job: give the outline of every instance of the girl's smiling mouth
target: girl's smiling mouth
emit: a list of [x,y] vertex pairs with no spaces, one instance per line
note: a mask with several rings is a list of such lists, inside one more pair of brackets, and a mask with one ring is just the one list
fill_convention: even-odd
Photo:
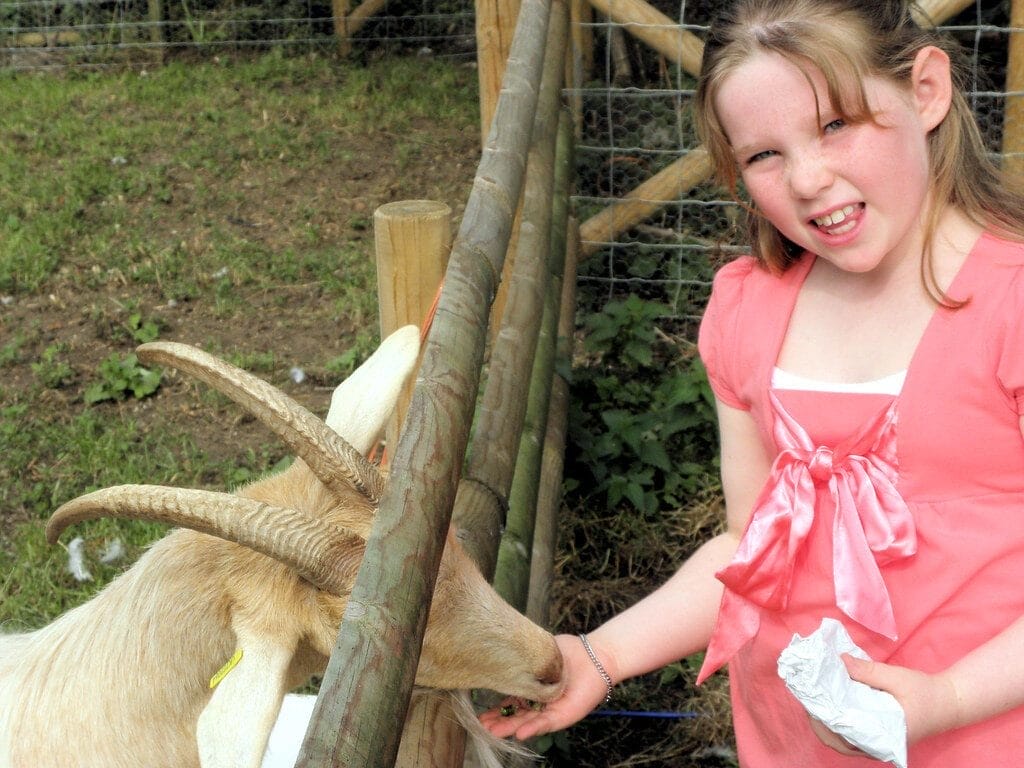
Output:
[[857,224],[856,218],[849,218],[863,207],[859,204],[855,205],[850,204],[822,216],[813,218],[812,222],[818,229],[829,235],[841,235],[852,230]]

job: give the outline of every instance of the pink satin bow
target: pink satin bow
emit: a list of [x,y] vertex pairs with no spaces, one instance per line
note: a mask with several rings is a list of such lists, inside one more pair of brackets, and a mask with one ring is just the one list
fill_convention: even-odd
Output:
[[758,632],[761,610],[782,610],[787,608],[797,555],[811,528],[820,494],[833,508],[833,577],[837,607],[853,620],[872,631],[896,640],[896,625],[891,602],[878,565],[913,555],[916,550],[916,531],[912,515],[896,488],[896,400],[854,435],[831,449],[813,444],[804,429],[785,410],[773,392],[768,393],[775,412],[774,437],[780,449],[769,478],[755,505],[747,528],[731,563],[715,575],[726,585],[717,622],[698,681],[716,671]]

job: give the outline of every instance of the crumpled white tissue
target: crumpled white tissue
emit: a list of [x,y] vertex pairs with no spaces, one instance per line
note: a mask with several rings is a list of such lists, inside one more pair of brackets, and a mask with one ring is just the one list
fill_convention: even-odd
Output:
[[813,717],[825,724],[831,730],[876,759],[890,762],[901,768],[907,766],[906,728],[905,715],[898,701],[890,694],[852,680],[840,656],[845,653],[861,659],[869,659],[862,649],[854,644],[843,625],[835,619],[825,618],[818,629],[806,638],[795,634],[790,644],[778,657],[778,673],[790,691]]

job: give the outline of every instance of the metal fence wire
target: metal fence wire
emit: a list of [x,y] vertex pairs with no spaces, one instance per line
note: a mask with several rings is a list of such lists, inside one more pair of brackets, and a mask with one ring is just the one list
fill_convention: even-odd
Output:
[[[594,39],[593,74],[575,86],[577,101],[582,106],[577,161],[576,207],[581,221],[609,207],[697,146],[690,111],[695,79],[678,64],[658,55],[638,39],[638,25],[613,23],[597,14],[588,24]],[[630,292],[668,304],[670,316],[691,332],[705,303],[715,267],[742,250],[742,232],[736,231],[742,213],[727,191],[705,182],[668,201],[644,222],[609,238],[583,244],[592,255],[580,265],[581,294],[597,304]],[[941,26],[960,40],[968,56],[971,74],[971,100],[990,151],[1001,153],[1004,130],[1024,130],[1024,126],[1004,126],[1005,86],[1010,7],[1007,2],[977,2]],[[713,10],[720,5],[720,0],[654,1],[653,5],[683,28],[702,38]]]
[[[338,51],[336,17],[346,0],[5,0],[0,3],[0,67],[11,69],[75,68],[158,62],[177,55],[215,55],[220,52],[271,49]],[[664,168],[690,153],[696,145],[690,111],[694,80],[680,64],[640,42],[644,24],[621,19],[613,0],[594,1],[609,13],[588,13],[575,23],[575,32],[592,41],[576,79],[565,90],[577,114],[577,177],[573,204],[580,222],[614,205]],[[691,330],[706,301],[711,275],[718,264],[742,250],[736,230],[741,211],[725,192],[706,181],[656,205],[651,217],[610,238],[596,238],[584,243],[586,254],[578,274],[584,308],[597,308],[610,299],[632,294],[667,304],[668,316]],[[384,0],[353,36],[350,48],[357,56],[415,52],[471,60],[475,53],[475,26],[472,0]],[[971,101],[991,152],[1003,153],[1004,137],[1024,127],[1005,124],[1004,114],[1009,94],[1006,87],[1007,55],[1012,32],[1009,0],[977,2],[942,25],[961,42],[970,61]],[[719,3],[712,0],[654,0],[650,3],[676,27],[702,37],[712,11]]]

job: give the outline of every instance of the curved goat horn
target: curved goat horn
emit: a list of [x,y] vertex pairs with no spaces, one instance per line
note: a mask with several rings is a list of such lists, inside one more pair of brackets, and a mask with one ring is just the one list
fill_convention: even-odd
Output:
[[374,504],[379,501],[384,483],[380,471],[342,438],[308,410],[281,391],[253,375],[190,345],[172,342],[150,342],[137,347],[137,356],[143,362],[174,367],[204,382],[241,405],[282,438],[292,451],[306,462],[317,477],[339,497],[343,495],[342,480],[348,480]]
[[348,595],[364,554],[366,542],[356,533],[325,522],[293,509],[278,507],[228,493],[148,485],[122,485],[107,488],[83,495],[64,504],[53,513],[46,526],[46,538],[52,545],[67,527],[80,521],[105,517],[150,520],[188,528],[234,542],[271,557],[291,567],[301,576],[319,588],[337,595]]

